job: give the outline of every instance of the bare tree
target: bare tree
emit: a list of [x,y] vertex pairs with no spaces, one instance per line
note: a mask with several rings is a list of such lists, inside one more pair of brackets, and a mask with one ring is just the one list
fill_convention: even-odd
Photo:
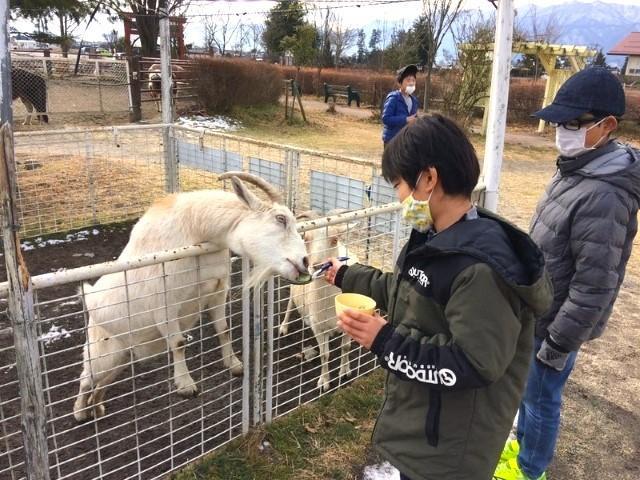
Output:
[[111,52],[115,52],[116,51],[116,47],[118,43],[118,33],[116,29],[114,29],[109,32],[102,35],[108,47]]
[[336,68],[339,69],[340,60],[344,52],[355,45],[357,39],[358,33],[357,29],[350,28],[344,25],[342,18],[337,17],[335,23],[332,36],[335,52],[335,56]]
[[249,27],[249,38],[251,47],[251,51],[253,58],[257,57],[258,50],[261,43],[262,35],[264,31],[264,24],[250,24]]
[[215,47],[220,55],[225,55],[241,23],[240,19],[222,12],[218,12],[217,14],[205,17],[204,24],[204,39],[205,47],[211,52]]
[[519,26],[527,35],[532,41],[554,43],[558,41],[562,34],[562,28],[556,14],[551,14],[543,18],[539,17],[537,5],[531,5],[528,11],[523,15],[523,19]]
[[425,67],[427,71],[427,75],[425,81],[425,87],[423,107],[425,111],[428,109],[428,104],[431,88],[431,77],[436,57],[444,38],[459,14],[460,13],[463,0],[423,0],[423,13],[416,23],[416,28],[424,53]]

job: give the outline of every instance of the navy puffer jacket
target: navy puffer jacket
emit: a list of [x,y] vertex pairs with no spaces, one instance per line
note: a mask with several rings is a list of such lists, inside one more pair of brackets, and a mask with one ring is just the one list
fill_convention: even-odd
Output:
[[384,143],[390,141],[407,123],[407,117],[416,114],[419,106],[418,98],[411,94],[412,106],[410,113],[401,92],[397,90],[388,94],[383,107],[382,120],[384,126],[382,138]]

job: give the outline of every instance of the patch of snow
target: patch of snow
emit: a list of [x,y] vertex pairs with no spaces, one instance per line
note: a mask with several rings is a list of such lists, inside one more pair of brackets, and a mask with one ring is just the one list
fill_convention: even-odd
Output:
[[21,247],[23,251],[27,251],[34,250],[35,248],[35,246],[26,244],[27,243],[23,243],[21,246]]
[[38,339],[45,342],[45,345],[48,345],[57,341],[64,338],[70,338],[70,334],[67,330],[62,327],[57,326],[53,324],[50,328],[49,332],[45,333]]
[[96,229],[93,229],[91,233],[94,235],[99,235],[100,231]]
[[388,462],[384,462],[383,464],[370,466],[365,467],[363,474],[363,480],[400,480],[400,472]]
[[72,257],[80,257],[85,256],[83,257],[93,258],[95,257],[95,253],[89,252],[87,253],[76,253],[72,254]]
[[198,115],[190,117],[180,117],[178,120],[178,124],[193,128],[202,128],[219,131],[235,131],[242,128],[241,122],[227,117],[218,115],[216,116],[203,116]]

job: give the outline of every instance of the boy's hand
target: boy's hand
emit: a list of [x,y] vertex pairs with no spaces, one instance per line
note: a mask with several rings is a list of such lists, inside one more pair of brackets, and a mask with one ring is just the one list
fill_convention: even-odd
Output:
[[347,334],[358,343],[370,351],[370,349],[376,337],[387,321],[377,314],[373,315],[369,315],[355,310],[346,309],[339,315],[337,325]]
[[331,258],[325,261],[332,262],[332,265],[325,273],[324,277],[326,281],[332,285],[335,285],[335,278],[339,269],[344,263],[340,262],[335,258]]

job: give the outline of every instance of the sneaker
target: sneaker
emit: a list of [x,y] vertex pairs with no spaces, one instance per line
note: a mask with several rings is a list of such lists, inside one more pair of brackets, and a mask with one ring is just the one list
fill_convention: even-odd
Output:
[[504,462],[499,464],[493,476],[493,480],[547,480],[546,473],[544,473],[536,479],[533,479],[527,476],[520,468],[517,461],[517,457],[514,457]]
[[510,459],[518,456],[519,450],[519,444],[517,439],[509,439],[506,443],[500,457],[499,463],[503,463]]

